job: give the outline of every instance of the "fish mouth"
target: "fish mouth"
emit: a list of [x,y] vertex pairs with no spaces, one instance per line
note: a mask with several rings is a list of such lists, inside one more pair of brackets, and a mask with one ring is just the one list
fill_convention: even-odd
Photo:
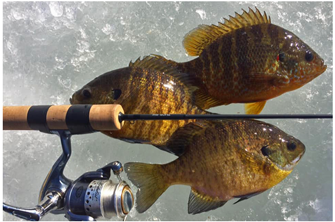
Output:
[[318,74],[319,75],[326,71],[327,67],[327,65],[325,65],[322,63],[321,67],[317,69],[316,70]]
[[304,153],[305,152],[302,153],[291,162],[291,165],[295,166],[300,160],[302,157]]
[[321,66],[319,66],[313,69],[312,74],[310,77],[311,77],[309,81],[308,82],[315,78],[319,76],[326,71],[327,67],[327,65],[324,65],[322,61],[322,63]]
[[305,152],[305,150],[302,152],[294,159],[288,164],[284,166],[278,165],[280,164],[274,163],[278,166],[277,167],[285,171],[292,171],[293,169],[301,159]]
[[319,75],[326,71],[327,67],[327,65],[325,65],[325,63],[323,59],[321,59],[321,60],[317,66],[316,71],[318,74]]

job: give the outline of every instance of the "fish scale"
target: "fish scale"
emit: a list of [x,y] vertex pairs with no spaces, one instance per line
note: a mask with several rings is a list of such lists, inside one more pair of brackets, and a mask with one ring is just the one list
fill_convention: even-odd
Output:
[[[240,198],[240,201],[262,192],[274,186],[288,176],[301,158],[305,151],[305,146],[298,140],[275,127],[269,124],[253,120],[224,120],[220,121],[198,121],[186,125],[174,132],[166,147],[181,147],[184,151],[183,155],[171,162],[163,165],[138,163],[125,163],[125,169],[129,179],[139,188],[137,194],[137,210],[141,213],[148,209],[165,190],[170,186],[179,184],[191,186],[191,192],[189,200],[189,213],[195,214],[214,209],[221,206],[227,201],[233,198]],[[290,149],[288,144],[294,144],[294,149]]]
[[[204,136],[197,138],[195,144],[190,144],[190,150],[178,159],[178,162],[174,162],[169,165],[163,166],[163,170],[167,172],[171,176],[170,181],[173,181],[172,184],[190,184],[195,185],[192,187],[200,187],[199,182],[200,184],[204,181],[209,181],[206,188],[202,188],[203,192],[205,190],[214,196],[221,196],[221,197],[229,195],[231,197],[239,195],[243,195],[245,191],[254,192],[258,190],[250,190],[249,184],[251,184],[255,178],[259,181],[259,185],[268,188],[267,186],[271,186],[271,183],[279,183],[275,180],[269,181],[262,183],[265,179],[258,180],[257,175],[261,174],[266,175],[263,170],[272,167],[268,162],[265,168],[263,161],[258,168],[247,167],[251,165],[246,161],[243,160],[243,156],[239,156],[239,155],[234,144],[229,144],[230,148],[222,149],[215,149],[215,147],[227,147],[228,144],[222,145],[222,141],[230,141],[238,139],[231,133],[238,134],[235,130],[243,130],[244,126],[241,128],[234,128],[234,130],[228,133],[232,137],[220,135],[216,137],[211,136],[217,133],[215,128],[204,133]],[[212,184],[220,184],[230,188],[227,195],[227,189],[215,189]],[[214,176],[210,173],[219,167],[221,174]],[[206,147],[209,142],[213,145],[213,149],[198,149],[198,147]],[[197,177],[192,176],[192,170],[197,171]],[[184,168],[177,167],[181,161]],[[232,187],[236,188],[240,193],[237,193]],[[242,167],[239,168],[234,168],[233,165]],[[223,172],[227,172],[227,174],[222,174]],[[196,151],[191,150],[196,148]],[[220,156],[220,159],[215,157]],[[195,165],[192,163],[199,163]],[[240,180],[244,177],[243,181]],[[218,191],[215,193],[211,192]]]
[[[323,64],[322,58],[294,34],[278,26],[271,24],[271,20],[266,14],[262,15],[257,8],[255,12],[250,8],[249,12],[243,11],[242,15],[237,14],[219,25],[202,25],[188,34],[183,43],[188,53],[199,58],[183,63],[178,63],[155,55],[130,63],[129,67],[109,72],[109,79],[104,75],[86,85],[73,96],[72,103],[100,104],[117,103],[122,105],[126,113],[130,114],[134,113],[143,114],[153,113],[168,114],[178,113],[197,114],[206,114],[203,110],[215,106],[233,103],[246,103],[246,113],[260,113],[267,100],[298,88],[310,81],[325,71],[327,66]],[[129,130],[123,130],[116,132],[106,132],[106,134],[116,138],[160,146],[164,146],[168,138],[174,131],[192,120],[171,123],[171,128],[168,122],[159,121],[141,125],[137,123],[131,127],[126,123]],[[80,95],[85,89],[94,86],[94,98],[88,99]],[[113,88],[122,88],[122,96],[117,99],[110,98],[109,94]],[[170,89],[164,85],[171,79],[178,84]],[[307,51],[314,56],[311,61],[306,61]],[[279,53],[285,53],[279,58]]]
[[[169,64],[167,60],[153,56],[147,56],[132,63],[127,67],[112,71],[99,76],[76,92],[72,97],[71,104],[121,104],[126,114],[178,114],[182,113],[195,114],[210,114],[199,108],[193,104],[192,92],[193,88],[188,86],[174,73],[179,73],[179,70]],[[157,121],[137,121],[133,123],[125,121],[121,130],[104,132],[103,133],[109,136],[130,142],[152,144],[162,149],[166,149],[165,144],[173,133],[180,127],[196,120],[180,120],[176,121],[162,120]],[[119,98],[113,99],[111,92],[115,89],[121,90],[121,94]],[[83,91],[90,90],[91,94],[89,98],[85,98]],[[169,149],[167,151],[178,154],[174,152],[173,148]]]
[[[152,85],[147,84],[147,82],[155,83],[156,82],[163,82],[163,81],[160,75],[156,75],[151,77],[152,79],[141,78],[140,83],[142,88],[148,87],[148,88],[143,95],[138,101],[146,101],[149,97],[153,104],[157,104],[156,113],[170,113],[172,109],[172,106],[166,105],[168,108],[167,110],[164,104],[162,107],[161,103],[166,104],[164,98],[171,98],[171,95],[174,99],[177,97],[173,97],[173,93],[169,90],[164,90],[164,87],[156,87]],[[142,122],[139,127],[132,127],[135,128],[142,128],[142,130],[138,130],[128,131],[134,133],[128,136],[130,137],[135,138],[146,138],[150,131],[155,132],[160,132],[164,135],[166,133],[171,124],[167,121],[158,122],[156,121],[149,121],[149,123]],[[132,103],[136,105],[146,104],[146,102],[141,102],[138,104]],[[120,135],[127,137],[123,132],[120,132]],[[156,134],[151,133],[153,138]],[[132,107],[132,110],[137,109],[134,107]],[[127,106],[125,106],[124,109],[127,110]],[[151,137],[149,141],[153,141]],[[145,112],[145,109],[140,111]],[[112,136],[117,136],[117,133]],[[148,112],[153,109],[146,111]],[[149,125],[149,127],[145,126]]]
[[[267,100],[274,98],[284,93],[297,89],[323,73],[327,67],[320,56],[304,42],[291,32],[271,23],[270,17],[261,14],[256,7],[256,11],[249,8],[249,12],[243,11],[242,15],[236,13],[235,17],[230,16],[229,20],[225,19],[224,24],[214,25],[201,25],[186,35],[183,44],[189,55],[199,57],[188,62],[176,63],[177,68],[188,74],[189,81],[199,88],[194,92],[196,105],[203,109],[207,109],[214,106],[225,105],[232,103],[251,103],[245,105],[247,114],[257,114],[261,112]],[[313,56],[312,60],[307,61],[306,56],[310,52]],[[279,53],[284,53],[283,60],[278,60]]]

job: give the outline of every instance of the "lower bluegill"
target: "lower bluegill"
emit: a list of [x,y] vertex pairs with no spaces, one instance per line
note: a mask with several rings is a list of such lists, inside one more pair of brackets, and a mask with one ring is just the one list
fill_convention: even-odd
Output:
[[305,152],[305,147],[303,143],[274,126],[263,122],[252,120],[224,120],[222,121],[201,121],[190,123],[176,131],[167,144],[171,149],[180,149],[185,151],[178,159],[166,164],[125,163],[125,169],[129,179],[139,188],[137,192],[137,210],[141,213],[146,211],[168,187],[177,184],[192,186],[188,206],[188,213],[195,214],[215,209],[223,205],[230,199],[237,198],[241,201],[267,190],[280,182],[290,174]]

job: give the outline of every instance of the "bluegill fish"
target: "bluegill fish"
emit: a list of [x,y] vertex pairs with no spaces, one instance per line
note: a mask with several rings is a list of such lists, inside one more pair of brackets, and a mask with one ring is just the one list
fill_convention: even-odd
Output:
[[186,151],[178,159],[166,164],[125,163],[125,170],[129,179],[139,188],[137,192],[137,210],[141,213],[147,210],[169,186],[179,184],[191,186],[191,192],[188,205],[188,213],[195,214],[215,209],[223,205],[230,199],[237,198],[241,201],[260,193],[276,185],[291,173],[305,152],[305,147],[303,143],[274,126],[263,122],[252,120],[224,120],[222,121],[198,121],[194,123],[190,123],[176,131],[168,142],[167,146]]
[[259,114],[268,100],[301,87],[323,73],[327,67],[321,57],[310,47],[292,32],[271,23],[271,19],[264,13],[263,16],[257,8],[255,12],[251,9],[247,12],[243,10],[243,15],[235,13],[235,17],[230,17],[217,25],[201,25],[186,35],[183,44],[188,54],[199,58],[179,64],[171,60],[169,64],[188,74],[188,79],[194,82],[192,83],[200,88],[195,91],[195,104],[204,110],[211,107],[236,103],[246,103],[245,108],[247,114]]
[[[192,87],[186,87],[179,71],[167,65],[164,60],[154,56],[148,56],[141,60],[139,59],[133,63],[131,62],[128,67],[108,72],[96,78],[74,93],[70,100],[71,104],[121,104],[126,114],[179,114],[183,113],[194,114],[208,114],[208,112],[204,111],[193,104],[191,95]],[[139,143],[152,144],[160,148],[164,149],[165,143],[176,130],[181,127],[190,122],[194,122],[196,120],[180,120],[176,121],[164,120],[159,121],[137,121],[133,123],[126,121],[121,130],[117,131],[103,132],[105,134],[112,137],[135,143]],[[174,151],[170,151],[176,154]]]

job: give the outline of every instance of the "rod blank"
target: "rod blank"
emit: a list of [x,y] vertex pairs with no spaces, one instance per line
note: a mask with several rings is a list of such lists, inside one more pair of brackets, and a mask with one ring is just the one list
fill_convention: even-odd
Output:
[[266,114],[256,115],[234,114],[227,114],[223,115],[209,114],[200,115],[182,114],[121,114],[120,112],[119,117],[120,122],[124,121],[145,120],[174,120],[197,119],[332,119],[334,115],[330,114]]

